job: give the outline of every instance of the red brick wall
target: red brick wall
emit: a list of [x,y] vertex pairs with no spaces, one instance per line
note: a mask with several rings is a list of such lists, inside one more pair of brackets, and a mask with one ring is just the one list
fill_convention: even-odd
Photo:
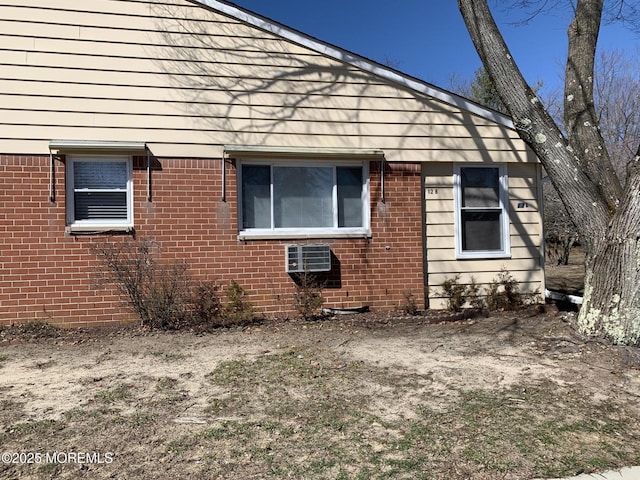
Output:
[[[124,305],[114,288],[96,285],[96,273],[102,269],[92,247],[106,241],[127,241],[131,236],[65,234],[64,161],[55,160],[55,202],[49,202],[49,156],[13,156],[1,155],[0,163],[0,323],[6,324],[40,319],[62,325],[100,325],[135,320],[134,315]],[[233,279],[249,292],[249,299],[260,312],[276,316],[293,315],[292,298],[295,283],[285,271],[284,245],[303,241],[259,240],[243,241],[237,240],[237,210],[235,168],[232,162],[227,162],[226,202],[222,198],[222,162],[218,159],[159,159],[152,175],[152,202],[147,202],[147,176],[143,159],[137,159],[134,169],[134,221],[137,238],[148,238],[157,242],[162,259],[187,261],[193,277],[214,279],[223,286]],[[330,239],[311,242],[331,243],[336,269],[327,277],[328,287],[323,292],[326,306],[347,308],[367,305],[374,309],[391,309],[403,304],[405,292],[411,292],[420,306],[424,303],[422,241],[421,173],[419,165],[403,164],[387,165],[385,175],[386,204],[381,202],[379,162],[372,162],[370,177],[372,239]]]

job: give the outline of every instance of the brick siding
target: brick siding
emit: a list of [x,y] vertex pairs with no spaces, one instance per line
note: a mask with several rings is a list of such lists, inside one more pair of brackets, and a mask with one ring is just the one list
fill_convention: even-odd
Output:
[[[147,202],[147,173],[144,158],[136,158],[134,165],[134,221],[136,238],[151,238],[158,246],[162,259],[186,261],[194,278],[215,280],[223,286],[233,279],[249,292],[249,299],[259,312],[276,317],[293,315],[292,296],[295,281],[285,272],[284,245],[292,243],[330,243],[334,257],[333,271],[326,276],[327,286],[323,293],[326,306],[344,308],[367,305],[374,309],[393,309],[405,303],[405,292],[411,292],[420,306],[424,304],[422,236],[421,169],[418,164],[386,164],[385,183],[386,202],[382,203],[379,162],[370,162],[371,239],[287,240],[238,240],[235,164],[226,160],[226,197],[223,201],[221,159],[156,159],[152,175],[152,202]],[[6,324],[41,320],[65,326],[97,326],[134,321],[135,317],[112,286],[98,285],[97,274],[102,268],[92,247],[108,241],[127,241],[131,235],[72,235],[65,232],[65,171],[63,158],[55,160],[55,201],[49,202],[49,156],[22,156],[0,155],[0,323]]]

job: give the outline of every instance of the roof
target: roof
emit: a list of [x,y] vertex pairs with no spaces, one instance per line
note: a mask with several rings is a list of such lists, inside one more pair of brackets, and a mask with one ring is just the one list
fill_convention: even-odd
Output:
[[466,111],[509,128],[514,128],[511,118],[498,112],[480,105],[468,99],[396,70],[346,50],[323,41],[287,26],[223,0],[188,0],[194,3],[212,9],[245,23],[276,35],[321,54],[365,71],[382,78]]

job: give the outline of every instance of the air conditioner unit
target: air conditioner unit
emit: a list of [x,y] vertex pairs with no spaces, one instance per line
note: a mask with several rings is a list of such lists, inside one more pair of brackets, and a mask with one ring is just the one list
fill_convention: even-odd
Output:
[[319,244],[317,245],[286,245],[286,269],[287,273],[320,272],[331,271],[331,253],[330,246],[325,244]]

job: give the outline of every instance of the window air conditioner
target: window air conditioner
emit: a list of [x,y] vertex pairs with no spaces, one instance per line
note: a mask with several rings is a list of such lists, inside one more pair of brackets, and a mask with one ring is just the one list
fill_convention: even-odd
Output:
[[322,272],[331,271],[331,253],[330,246],[325,244],[317,245],[286,245],[286,269],[287,273]]

